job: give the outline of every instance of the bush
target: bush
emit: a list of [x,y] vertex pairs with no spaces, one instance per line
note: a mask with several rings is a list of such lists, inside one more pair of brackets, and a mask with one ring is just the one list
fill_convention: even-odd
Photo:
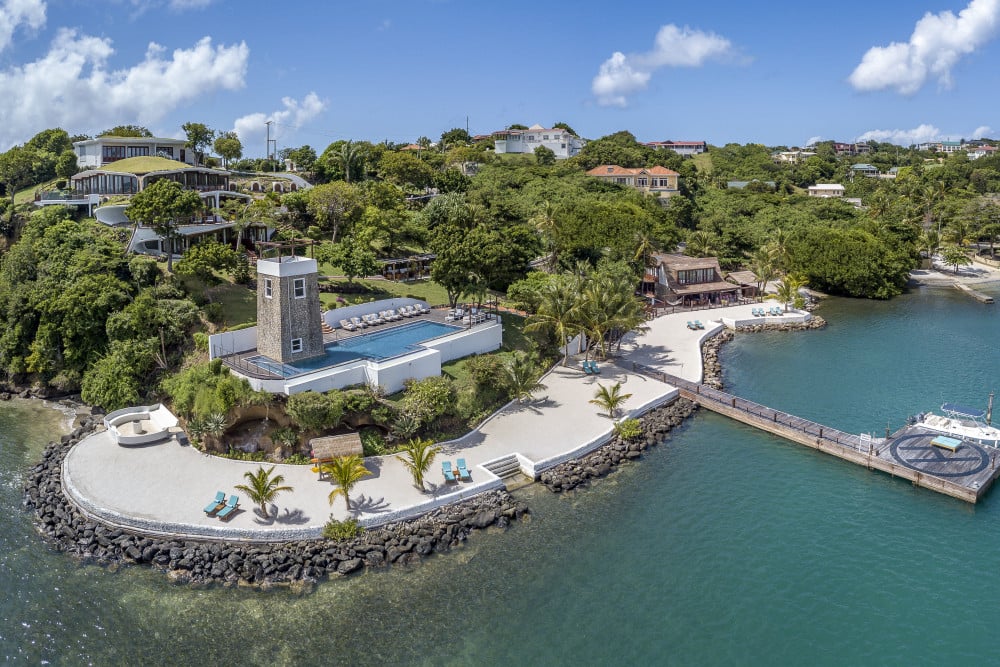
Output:
[[320,431],[334,427],[340,423],[343,413],[338,391],[330,394],[322,394],[312,391],[307,391],[288,397],[286,412],[302,429],[312,431]]
[[195,332],[193,336],[195,347],[198,351],[204,352],[208,352],[209,340],[209,336],[202,332]]
[[360,437],[362,444],[364,456],[380,456],[388,453],[386,446],[385,440],[380,431],[373,428],[367,428],[360,431]]
[[638,419],[632,418],[628,418],[617,422],[614,426],[614,432],[623,440],[632,440],[642,435],[642,430],[641,423]]
[[423,424],[427,424],[450,411],[454,405],[454,390],[450,380],[442,376],[435,376],[422,379],[407,381],[404,396],[400,403],[400,407],[402,411],[415,417]]
[[266,462],[268,459],[268,453],[260,451],[256,452],[246,452],[230,448],[227,452],[220,454],[220,457],[235,460],[251,462]]
[[[147,256],[137,255],[130,260],[128,264],[129,272],[133,280],[141,287],[150,286],[154,285],[160,272],[155,260]],[[161,297],[162,298],[183,298],[177,296]]]
[[223,307],[221,303],[214,302],[204,305],[203,310],[206,319],[213,322],[218,322],[222,320],[223,316]]
[[337,540],[345,540],[352,539],[361,535],[365,530],[354,517],[344,521],[340,521],[335,519],[331,516],[329,520],[325,525],[323,531],[323,537],[328,539]]
[[219,358],[206,363],[192,366],[173,376],[164,379],[162,389],[171,397],[175,411],[186,418],[204,418],[211,414],[227,414],[237,403],[251,395],[252,389],[245,379],[233,377],[223,366]]
[[308,454],[296,453],[298,454],[293,454],[285,458],[281,463],[295,465],[306,465],[311,463],[311,458]]

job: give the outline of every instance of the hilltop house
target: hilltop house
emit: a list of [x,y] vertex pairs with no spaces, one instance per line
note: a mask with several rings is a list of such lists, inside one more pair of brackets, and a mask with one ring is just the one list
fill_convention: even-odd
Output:
[[186,141],[182,139],[139,137],[103,136],[95,139],[73,142],[73,149],[77,156],[77,165],[82,169],[100,168],[116,161],[139,157],[162,157],[192,166],[196,165],[194,152],[186,148]]
[[707,152],[707,144],[703,141],[671,141],[661,141],[645,142],[643,145],[657,149],[665,149],[672,150],[682,156],[691,156],[702,153]]
[[875,178],[880,175],[879,169],[873,165],[865,163],[860,163],[850,166],[853,175],[862,175],[868,177]]
[[516,129],[503,130],[492,133],[495,153],[500,154],[533,153],[537,147],[544,146],[552,150],[557,159],[565,159],[577,155],[586,142],[563,128],[544,128],[536,124],[526,130]]
[[816,184],[808,187],[808,196],[813,197],[823,197],[827,198],[838,197],[843,197],[845,193],[845,187],[840,184]]
[[656,297],[670,304],[688,306],[731,303],[739,300],[742,289],[740,285],[724,280],[718,259],[714,257],[700,258],[674,254],[654,254],[656,283],[655,284]]
[[795,150],[778,152],[772,154],[772,159],[777,163],[783,163],[796,164],[807,159],[808,158],[816,155],[814,151]]
[[679,192],[679,173],[658,165],[647,168],[627,168],[614,165],[600,165],[586,172],[590,176],[609,182],[627,186],[665,198],[669,197]]

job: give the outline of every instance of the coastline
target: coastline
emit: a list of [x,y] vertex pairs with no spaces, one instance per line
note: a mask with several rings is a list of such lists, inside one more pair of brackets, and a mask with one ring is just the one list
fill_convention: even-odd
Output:
[[[254,543],[213,540],[209,537],[149,535],[105,523],[83,514],[65,494],[63,460],[72,448],[100,428],[99,417],[88,416],[82,425],[56,443],[51,443],[25,486],[25,506],[34,512],[37,531],[59,551],[112,567],[144,563],[166,572],[172,579],[199,584],[270,586],[311,584],[326,577],[348,574],[363,569],[418,562],[423,556],[446,552],[460,545],[473,531],[494,526],[505,528],[528,513],[530,509],[514,501],[504,488],[491,489],[458,503],[453,502],[424,511],[420,516],[382,525],[353,540],[340,542],[320,539],[302,539],[286,542],[258,540]],[[641,458],[643,451],[667,439],[669,432],[697,410],[696,404],[676,397],[676,392],[638,409],[642,435],[624,442],[608,429],[599,446],[536,474],[535,479],[554,492],[566,491],[608,474],[626,461]],[[717,349],[735,334],[710,321],[709,332],[683,332],[683,337],[694,349],[675,349],[675,355],[688,362],[688,374],[704,375],[707,382],[722,383]],[[740,327],[741,332],[769,329],[794,330],[822,325],[819,317],[814,324],[771,324]],[[593,385],[574,379],[572,385],[577,392]],[[680,317],[659,324],[680,329]],[[649,382],[646,378],[628,376],[629,382]],[[290,559],[302,567],[284,564]],[[609,366],[604,379],[614,374]],[[687,355],[697,354],[697,363]],[[557,366],[552,372],[567,372]]]

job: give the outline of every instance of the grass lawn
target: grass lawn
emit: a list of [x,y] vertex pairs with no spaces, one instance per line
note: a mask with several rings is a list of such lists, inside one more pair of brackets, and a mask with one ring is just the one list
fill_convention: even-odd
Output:
[[[40,184],[33,185],[16,192],[14,197],[15,205],[19,205],[29,203],[34,201],[34,196],[36,191],[55,190],[55,184],[57,180],[62,180],[57,178]],[[9,202],[9,194],[8,199]]]
[[212,302],[222,304],[222,320],[219,324],[229,327],[256,321],[256,315],[257,302],[256,293],[245,286],[228,283],[206,289],[206,296],[210,297]]
[[711,174],[713,170],[712,158],[709,152],[695,154],[692,158],[699,174]]
[[[334,302],[339,296],[352,305],[359,297],[362,302],[397,297],[410,297],[420,299],[432,305],[442,305],[448,302],[447,291],[441,286],[428,279],[409,282],[397,282],[385,280],[357,280],[353,282],[367,286],[371,291],[363,294],[331,293],[320,293],[321,300],[325,306]],[[346,284],[346,280],[342,281],[332,281],[335,285]]]

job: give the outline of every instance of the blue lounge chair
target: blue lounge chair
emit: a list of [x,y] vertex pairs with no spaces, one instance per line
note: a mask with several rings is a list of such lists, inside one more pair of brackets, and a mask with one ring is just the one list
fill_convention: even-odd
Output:
[[600,369],[595,361],[589,361],[590,365],[591,373],[595,374],[599,374],[600,373]]
[[446,482],[457,482],[456,478],[451,466],[451,461],[444,461],[442,464],[442,471]]
[[581,363],[581,366],[585,374],[590,374],[592,373],[589,360],[586,360]]
[[694,321],[695,328],[700,330],[705,328],[703,324],[698,320]]
[[225,519],[233,513],[237,508],[239,504],[238,496],[232,495],[221,510],[216,514],[216,518]]
[[226,495],[223,491],[218,491],[214,500],[210,504],[205,507],[204,512],[207,514],[213,514],[225,505]]
[[457,461],[457,469],[459,478],[463,481],[471,481],[471,475],[467,468],[466,463],[464,458],[458,458]]

